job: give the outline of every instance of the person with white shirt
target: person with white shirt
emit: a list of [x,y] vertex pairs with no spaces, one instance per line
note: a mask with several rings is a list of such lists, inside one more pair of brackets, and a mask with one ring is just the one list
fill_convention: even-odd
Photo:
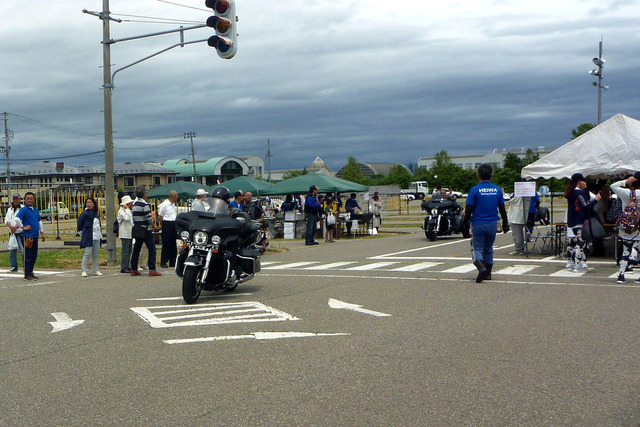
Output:
[[177,208],[176,203],[178,199],[178,192],[171,190],[168,198],[159,205],[158,210],[158,223],[161,228],[162,249],[161,250],[161,268],[174,267],[177,254],[176,242],[177,238],[176,226]]
[[132,244],[133,240],[132,235],[133,221],[132,208],[134,202],[129,195],[125,195],[122,199],[120,208],[117,215],[118,227],[119,229],[118,234],[121,241],[121,273],[131,273],[131,268],[130,266],[132,250]]
[[8,227],[11,235],[15,236],[18,248],[9,250],[9,260],[11,268],[10,268],[9,272],[18,272],[17,252],[20,251],[23,262],[24,262],[24,247],[22,233],[22,222],[15,216],[23,206],[21,203],[21,195],[17,194],[13,194],[11,206],[7,209],[7,213],[5,217],[5,223]]
[[206,200],[208,193],[205,189],[198,189],[196,193],[196,199],[192,202],[191,209],[193,211],[198,211],[207,212],[210,207]]
[[83,212],[79,217],[77,221],[77,229],[82,232],[80,244],[80,248],[84,250],[82,262],[82,270],[81,277],[88,277],[87,271],[89,259],[92,259],[92,269],[94,275],[99,276],[103,275],[99,270],[99,252],[102,236],[99,211],[97,203],[93,197],[88,197],[85,202],[85,208]]

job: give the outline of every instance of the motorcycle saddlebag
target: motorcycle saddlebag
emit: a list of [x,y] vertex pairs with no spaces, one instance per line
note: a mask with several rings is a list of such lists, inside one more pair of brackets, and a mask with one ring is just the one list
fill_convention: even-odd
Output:
[[260,256],[260,252],[258,249],[248,248],[243,248],[237,256],[240,260],[242,265],[242,269],[245,273],[250,274],[255,274],[261,270]]

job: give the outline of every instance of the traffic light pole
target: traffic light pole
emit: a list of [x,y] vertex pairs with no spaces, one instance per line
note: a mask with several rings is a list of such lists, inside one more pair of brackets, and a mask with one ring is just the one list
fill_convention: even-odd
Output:
[[[184,31],[206,27],[206,25],[200,25],[144,35],[125,38],[117,40],[111,39],[110,32],[110,21],[121,22],[121,20],[110,17],[109,0],[103,0],[103,9],[101,13],[88,11],[84,8],[83,12],[100,18],[103,22],[103,66],[104,114],[105,163],[105,194],[107,223],[107,245],[106,249],[108,266],[118,264],[116,249],[116,237],[111,226],[115,220],[116,215],[115,194],[115,183],[113,137],[112,106],[112,91],[114,87],[113,82],[116,73],[179,46],[182,47],[187,44],[205,42],[209,39],[184,42]],[[180,43],[176,44],[117,70],[112,75],[111,68],[110,45],[120,41],[125,41],[172,33],[180,32],[181,39]]]

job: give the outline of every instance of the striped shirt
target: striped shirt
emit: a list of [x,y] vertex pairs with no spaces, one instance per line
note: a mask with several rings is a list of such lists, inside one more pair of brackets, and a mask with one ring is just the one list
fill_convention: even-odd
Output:
[[147,224],[147,230],[152,231],[152,226],[153,218],[152,218],[150,205],[143,199],[136,199],[132,209],[132,213],[134,225]]

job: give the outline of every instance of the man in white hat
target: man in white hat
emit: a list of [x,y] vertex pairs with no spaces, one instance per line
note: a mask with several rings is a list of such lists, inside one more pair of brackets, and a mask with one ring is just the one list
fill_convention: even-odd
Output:
[[208,203],[207,204],[205,200],[208,194],[206,190],[202,189],[198,189],[196,193],[196,199],[192,202],[191,207],[191,211],[200,211],[207,212],[210,207]]
[[126,195],[122,198],[117,217],[118,225],[118,232],[122,247],[121,254],[121,273],[131,273],[130,263],[132,248],[132,233],[133,221],[132,208],[134,202],[129,195]]

